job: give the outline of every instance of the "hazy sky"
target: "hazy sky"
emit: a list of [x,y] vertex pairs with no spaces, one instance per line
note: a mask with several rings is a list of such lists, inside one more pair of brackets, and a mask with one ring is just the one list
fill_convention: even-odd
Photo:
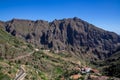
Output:
[[29,19],[34,20],[41,19],[49,21],[51,21],[55,19],[69,18],[78,17],[88,22],[93,24],[106,30],[117,32],[119,35],[120,33],[120,0],[0,0],[0,20],[6,21],[14,18],[25,19]]

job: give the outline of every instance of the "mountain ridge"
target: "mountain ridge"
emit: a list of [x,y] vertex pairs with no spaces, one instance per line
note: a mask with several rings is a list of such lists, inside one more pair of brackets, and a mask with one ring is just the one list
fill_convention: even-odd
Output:
[[76,17],[72,18],[70,18],[58,20],[55,19],[54,21],[50,22],[42,20],[35,20],[37,21],[19,19],[15,19],[2,23],[0,23],[6,31],[10,33],[14,36],[24,39],[24,40],[37,46],[42,49],[49,49],[55,51],[59,50],[57,51],[65,50],[71,53],[71,52],[75,53],[80,56],[84,56],[90,58],[88,57],[95,59],[103,59],[112,55],[113,53],[120,44],[120,36],[113,32],[110,32],[97,27],[91,24]]

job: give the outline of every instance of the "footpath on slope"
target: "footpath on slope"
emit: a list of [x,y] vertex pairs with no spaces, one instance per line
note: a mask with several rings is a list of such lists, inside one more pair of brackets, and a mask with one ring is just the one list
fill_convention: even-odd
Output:
[[21,59],[29,56],[34,53],[34,52],[35,51],[31,52],[25,55],[19,56],[15,58],[10,60],[11,61],[13,61]]

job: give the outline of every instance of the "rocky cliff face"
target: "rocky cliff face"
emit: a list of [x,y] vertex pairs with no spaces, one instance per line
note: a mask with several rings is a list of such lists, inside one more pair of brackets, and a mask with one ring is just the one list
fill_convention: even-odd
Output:
[[[109,32],[102,29],[98,28],[91,24],[80,19],[75,17],[76,18],[71,18],[60,20],[54,20],[53,22],[49,22],[41,20],[33,21],[28,20],[24,20],[14,19],[10,21],[4,23],[4,27],[6,31],[10,33],[14,36],[20,37],[30,43],[32,43],[39,47],[44,49],[59,50],[59,51],[64,50],[76,53],[77,56],[83,55],[90,58],[96,58],[103,59],[110,56],[117,48],[120,44],[120,36],[112,32]],[[3,22],[2,25],[3,27]]]

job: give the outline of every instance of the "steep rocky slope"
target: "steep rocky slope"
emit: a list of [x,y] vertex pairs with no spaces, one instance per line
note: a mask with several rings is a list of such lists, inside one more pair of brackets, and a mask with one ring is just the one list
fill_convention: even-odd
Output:
[[19,39],[18,39],[15,37],[11,35],[5,31],[1,28],[0,29],[0,58],[5,59],[11,59],[19,56],[24,55],[32,51],[32,48],[30,48],[31,45],[27,43],[26,43],[23,41]]
[[81,56],[83,56],[95,59],[103,59],[110,56],[116,49],[120,44],[120,36],[112,32],[106,31],[102,29],[98,28],[91,24],[76,17],[75,18],[71,18],[59,20],[54,20],[53,22],[49,22],[41,20],[34,21],[28,20],[26,20],[14,19],[10,21],[4,23],[4,27],[6,31],[10,33],[14,36],[20,37],[28,42],[32,43],[38,46],[43,49],[48,49],[62,51],[60,50],[65,50],[67,51],[76,53],[76,55]]

